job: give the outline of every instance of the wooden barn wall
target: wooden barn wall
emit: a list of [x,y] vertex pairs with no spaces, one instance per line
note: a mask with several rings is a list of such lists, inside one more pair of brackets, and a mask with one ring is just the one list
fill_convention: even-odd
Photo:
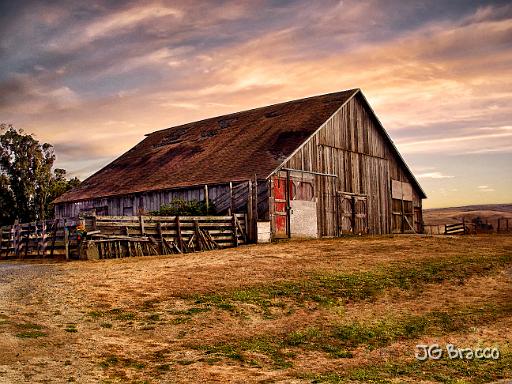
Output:
[[[196,200],[200,201],[205,199],[205,190],[204,186],[197,186],[186,189],[181,189],[147,192],[125,196],[118,196],[101,198],[76,202],[57,204],[55,208],[55,214],[57,218],[72,217],[77,217],[81,212],[94,209],[98,212],[106,208],[106,211],[101,214],[116,216],[125,216],[136,215],[141,211],[147,212],[158,210],[161,206],[170,202],[175,199],[192,200]],[[249,190],[247,182],[240,182],[232,185],[231,193],[229,184],[214,185],[208,186],[208,194],[209,200],[213,201],[219,213],[225,213],[232,207],[234,212],[243,213],[247,211],[247,203]],[[258,183],[258,212],[261,218],[268,217],[268,190],[266,181],[262,180]],[[233,202],[231,206],[231,199]]]
[[[410,182],[392,149],[381,132],[377,124],[366,109],[361,99],[357,95],[327,121],[316,134],[297,151],[283,166],[287,168],[333,174],[339,176],[335,178],[323,176],[316,177],[316,194],[318,198],[318,228],[322,236],[335,236],[337,221],[336,192],[340,191],[368,195],[368,231],[373,234],[391,233],[391,196],[390,185],[391,179]],[[413,190],[414,206],[421,206],[418,190]]]

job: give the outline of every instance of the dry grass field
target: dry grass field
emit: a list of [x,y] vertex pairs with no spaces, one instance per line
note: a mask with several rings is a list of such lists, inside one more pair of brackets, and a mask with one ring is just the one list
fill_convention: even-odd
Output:
[[[336,382],[494,382],[512,376],[512,236],[483,235],[462,237],[428,237],[402,236],[296,241],[177,256],[135,258],[92,262],[36,263],[0,262],[0,383],[66,383],[271,382],[301,383]],[[418,343],[450,343],[461,347],[496,346],[501,350],[501,359],[464,361],[445,359],[420,363],[413,357]]]

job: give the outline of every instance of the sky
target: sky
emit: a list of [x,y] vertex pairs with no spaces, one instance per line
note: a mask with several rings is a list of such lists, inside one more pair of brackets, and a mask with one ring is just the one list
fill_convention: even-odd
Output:
[[55,146],[58,167],[66,168],[70,176],[87,177],[139,142],[146,133],[187,122],[294,99],[353,88],[361,89],[428,196],[424,207],[439,207],[489,203],[512,203],[512,3],[508,1],[403,1],[399,0],[287,1],[18,1],[0,1],[0,122],[12,124]]

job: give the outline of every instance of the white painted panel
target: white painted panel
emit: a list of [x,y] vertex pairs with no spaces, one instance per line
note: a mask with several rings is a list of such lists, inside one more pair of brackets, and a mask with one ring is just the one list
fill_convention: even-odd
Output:
[[291,200],[291,209],[290,223],[291,229],[291,237],[318,237],[317,220],[317,205],[316,201]]
[[271,239],[271,236],[270,221],[260,221],[258,222],[257,223],[257,243],[270,243]]

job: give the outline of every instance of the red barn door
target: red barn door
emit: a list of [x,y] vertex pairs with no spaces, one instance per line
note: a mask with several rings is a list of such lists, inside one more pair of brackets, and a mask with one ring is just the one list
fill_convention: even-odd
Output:
[[288,231],[289,233],[288,224],[288,217],[289,211],[287,206],[288,202],[287,195],[292,189],[291,185],[292,183],[290,180],[290,188],[286,188],[286,178],[282,177],[276,177],[273,181],[274,210],[273,221],[274,219],[274,237],[279,238],[284,238],[288,237]]

